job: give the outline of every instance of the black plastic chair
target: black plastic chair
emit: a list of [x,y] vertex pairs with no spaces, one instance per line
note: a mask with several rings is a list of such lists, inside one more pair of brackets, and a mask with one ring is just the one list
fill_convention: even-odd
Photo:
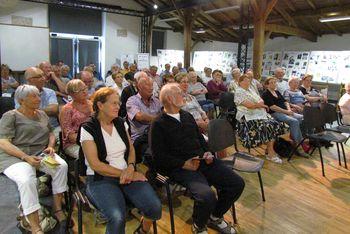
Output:
[[226,93],[222,93],[219,100],[218,105],[220,109],[220,112],[217,118],[221,118],[226,117],[229,115],[236,116],[236,106],[234,102],[234,93],[228,92],[224,92]]
[[347,167],[344,148],[343,144],[347,139],[345,136],[338,132],[331,130],[319,130],[324,128],[326,123],[325,116],[328,118],[327,114],[324,112],[326,109],[321,110],[320,108],[305,106],[303,113],[304,117],[303,124],[305,135],[301,142],[295,147],[289,156],[288,161],[290,161],[292,157],[300,145],[307,139],[314,142],[315,147],[318,148],[322,169],[322,175],[325,176],[324,167],[323,157],[321,149],[324,145],[323,146],[322,142],[335,142],[337,145],[339,165],[341,162],[339,148],[338,144],[340,144],[342,149],[345,166],[346,169]]
[[245,172],[250,173],[257,173],[258,175],[261,191],[262,199],[265,203],[265,197],[261,173],[264,164],[264,160],[244,152],[240,152],[238,149],[236,139],[236,133],[234,129],[229,121],[225,119],[217,119],[209,121],[208,129],[209,147],[211,151],[216,152],[220,151],[234,145],[236,152],[232,155],[232,160],[223,160],[227,166],[237,171]]
[[1,97],[0,95],[0,118],[1,118],[3,114],[10,110],[14,109],[15,108],[15,104],[14,99],[13,97]]

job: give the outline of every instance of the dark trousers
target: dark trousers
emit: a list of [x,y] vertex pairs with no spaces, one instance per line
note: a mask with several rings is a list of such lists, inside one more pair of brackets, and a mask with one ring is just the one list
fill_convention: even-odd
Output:
[[[200,229],[206,225],[211,214],[216,217],[221,218],[230,208],[233,202],[235,202],[240,196],[243,191],[245,185],[244,180],[231,169],[223,164],[221,160],[215,158],[212,164],[207,165],[204,161],[202,161],[198,170],[196,171],[191,171],[183,169],[176,169],[169,175],[173,180],[187,188],[191,193],[194,200],[193,221]],[[217,198],[215,192],[211,189],[211,185],[215,187],[217,191],[218,196]]]

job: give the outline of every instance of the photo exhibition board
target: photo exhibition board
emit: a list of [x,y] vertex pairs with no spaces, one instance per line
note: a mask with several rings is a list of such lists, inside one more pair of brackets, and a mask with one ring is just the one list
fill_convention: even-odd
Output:
[[184,63],[184,51],[182,50],[163,50],[159,49],[157,50],[158,64],[158,71],[162,71],[165,70],[165,64],[169,63],[171,65],[171,69],[173,66],[177,66],[177,63],[180,62]]
[[237,63],[237,55],[235,52],[229,51],[195,51],[193,57],[193,66],[196,72],[202,72],[204,69],[204,67],[209,67],[213,69],[218,69],[222,71],[225,75],[231,71],[232,66],[235,66]]
[[308,63],[310,54],[310,52],[306,51],[284,51],[282,55],[281,67],[285,68],[285,78],[288,78],[293,76],[301,78],[305,75],[308,67]]
[[263,53],[262,73],[262,76],[265,77],[273,75],[274,71],[276,68],[281,66],[282,56],[282,52],[274,51],[267,51]]
[[310,56],[308,69],[308,73],[313,75],[313,80],[316,81],[330,83],[345,83],[349,81],[348,75],[350,71],[350,51],[312,51]]

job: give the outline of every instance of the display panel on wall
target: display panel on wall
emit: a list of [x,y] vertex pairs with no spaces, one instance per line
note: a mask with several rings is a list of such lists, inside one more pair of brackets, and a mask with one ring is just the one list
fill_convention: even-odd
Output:
[[169,63],[172,66],[170,67],[177,66],[178,61],[179,62],[184,62],[184,51],[182,50],[162,50],[158,49],[157,51],[158,63],[158,70],[161,71],[165,70],[165,64]]
[[313,75],[313,80],[315,81],[331,83],[345,83],[350,81],[348,76],[350,72],[350,51],[312,51],[310,56],[308,69],[308,73]]
[[263,53],[262,73],[262,76],[265,77],[273,75],[274,71],[276,68],[281,66],[282,56],[282,52],[267,51]]
[[304,51],[303,52],[297,51],[284,51],[282,57],[281,67],[285,68],[285,77],[289,78],[290,77],[294,76],[298,77],[302,77],[306,74],[308,63],[310,52]]
[[193,61],[193,66],[196,72],[197,71],[203,71],[205,67],[209,67],[213,69],[213,70],[218,69],[222,71],[224,73],[228,73],[231,71],[231,67],[237,64],[237,55],[235,52],[227,51],[196,51],[194,52]]

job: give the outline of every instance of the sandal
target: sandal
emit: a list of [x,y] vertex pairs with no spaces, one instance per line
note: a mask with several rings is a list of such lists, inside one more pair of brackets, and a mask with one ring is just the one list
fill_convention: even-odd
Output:
[[148,232],[149,231],[144,231],[143,228],[143,218],[141,218],[141,220],[140,224],[136,230],[135,229],[134,234],[147,234]]
[[280,158],[276,155],[272,157],[271,156],[267,156],[266,154],[266,159],[273,162],[278,164],[282,164],[282,162],[283,162],[281,158]]

